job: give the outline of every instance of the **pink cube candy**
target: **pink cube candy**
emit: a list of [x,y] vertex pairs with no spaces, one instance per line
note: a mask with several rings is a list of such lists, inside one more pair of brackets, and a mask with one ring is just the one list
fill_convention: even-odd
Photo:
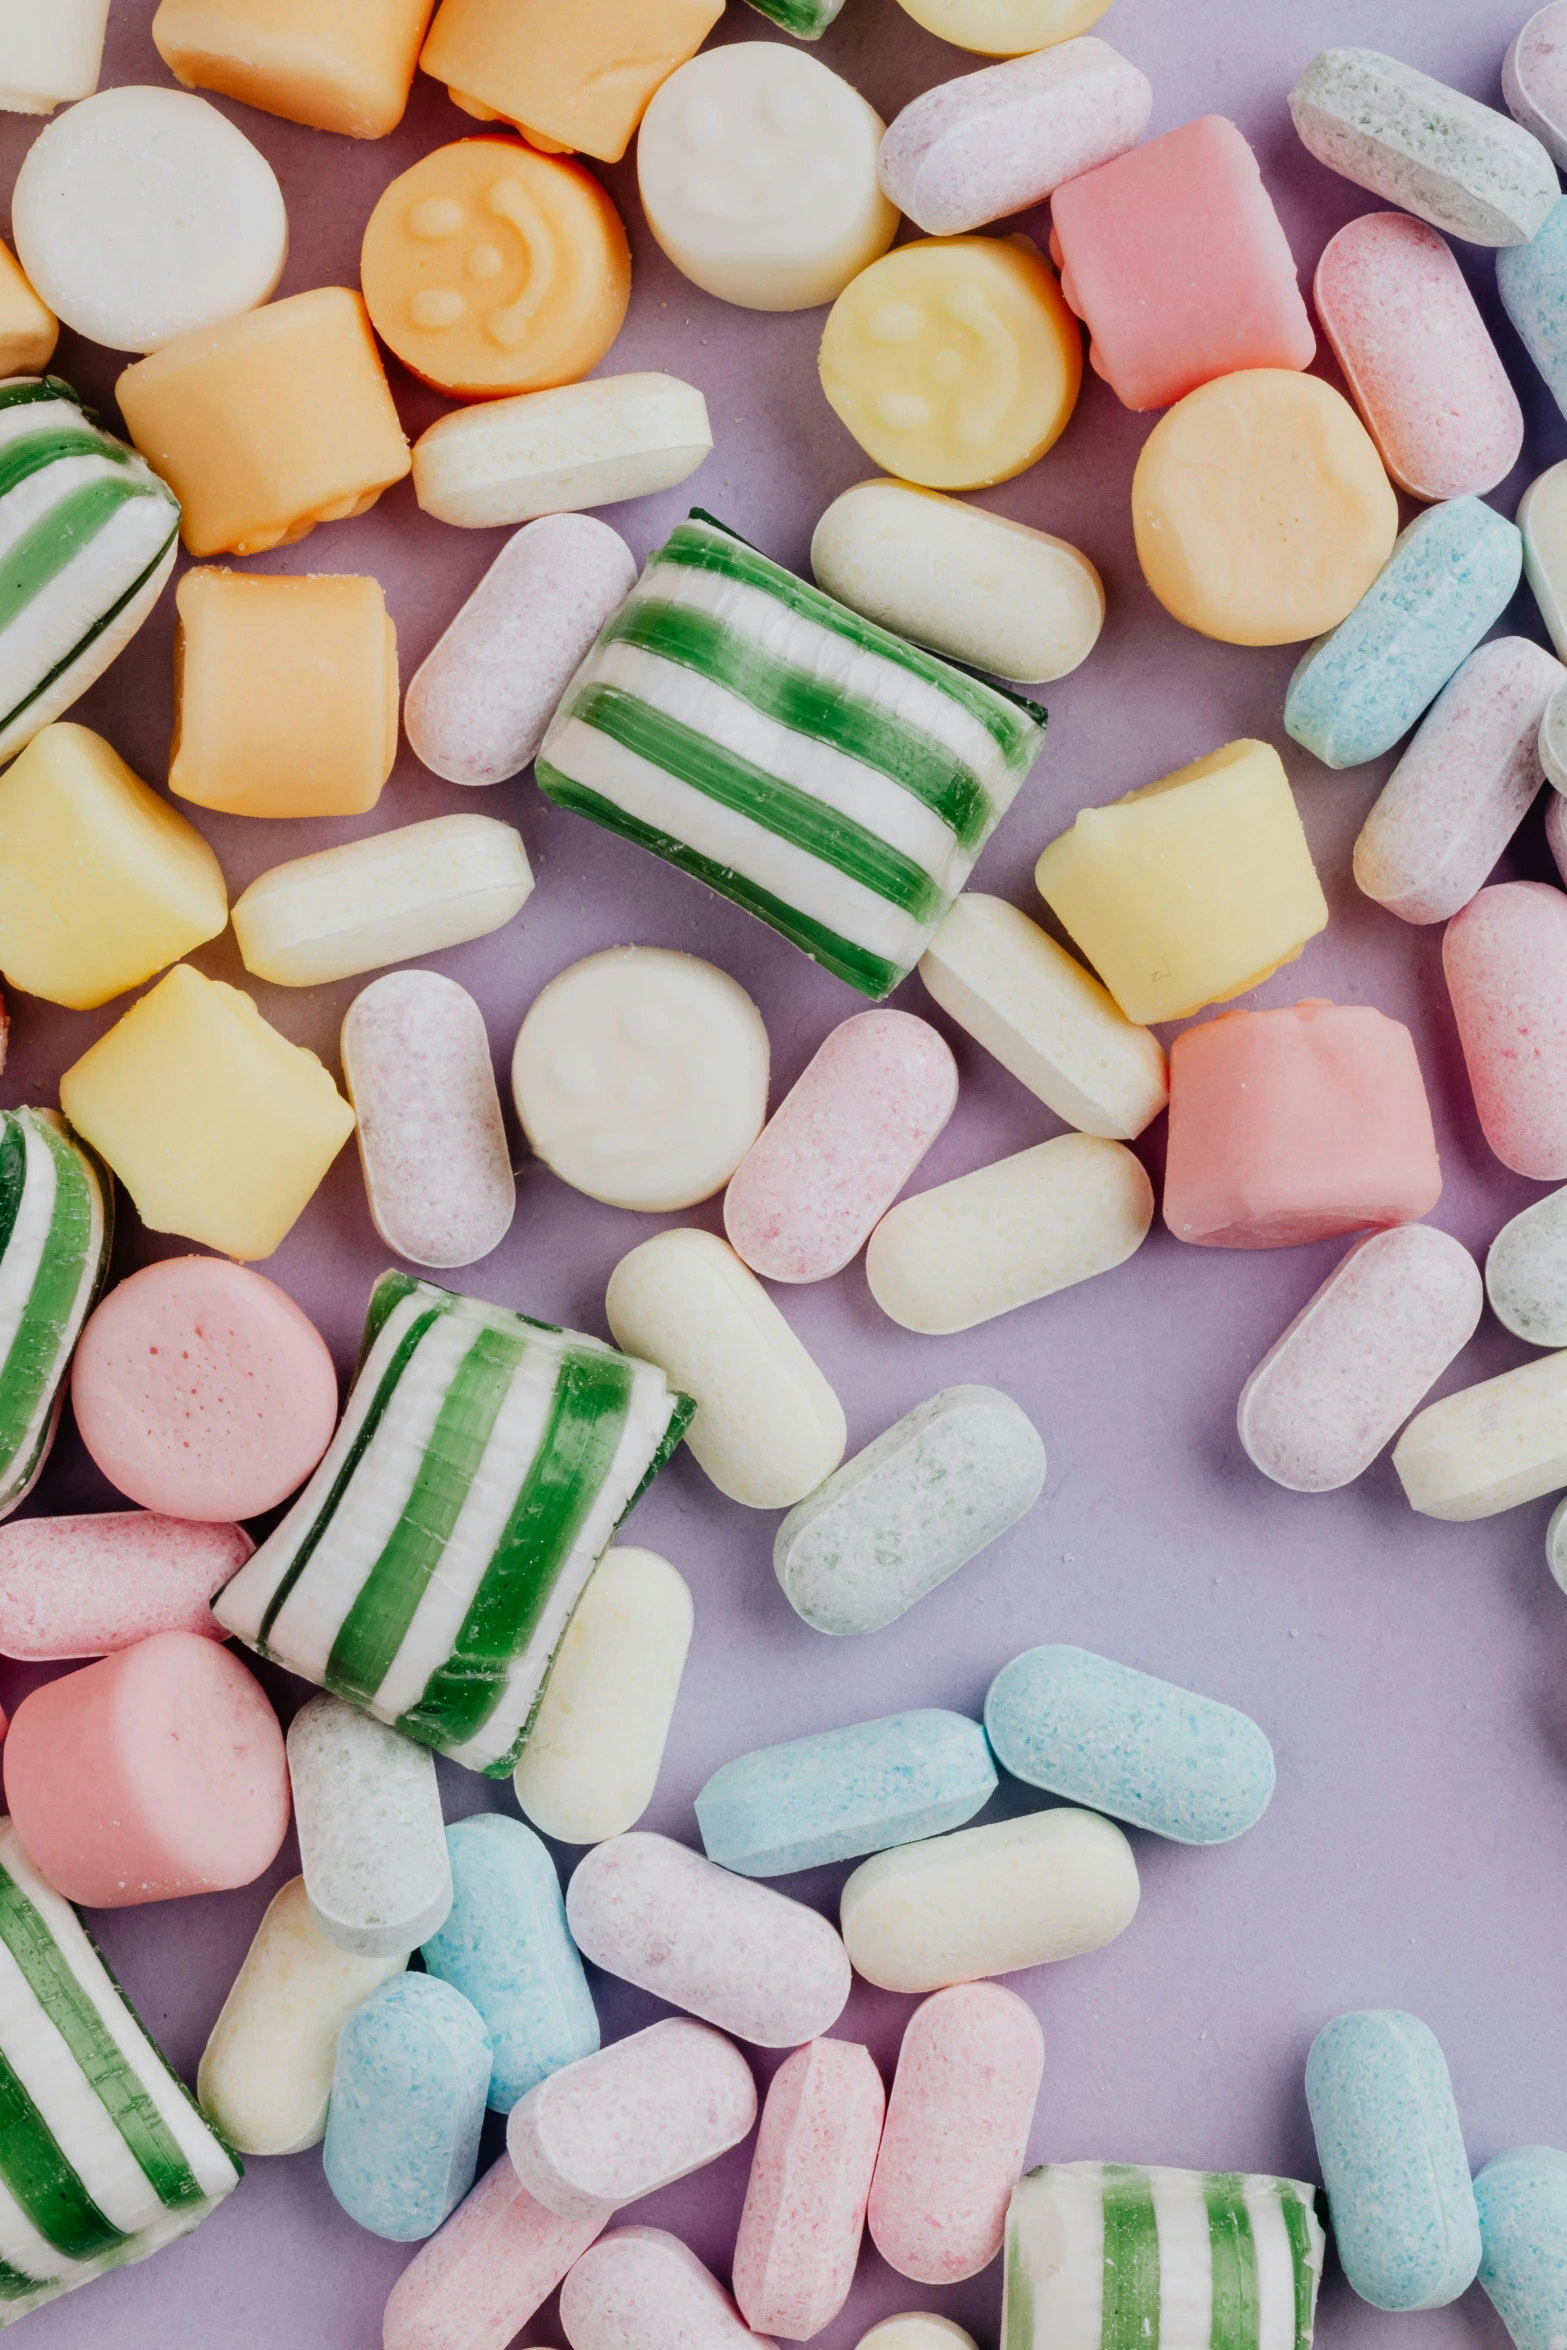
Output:
[[732,2283],[740,2309],[752,2328],[793,2341],[810,2340],[838,2315],[853,2283],[886,2104],[882,2082],[867,2049],[853,2042],[818,2038],[786,2060],[768,2090],[734,2255]]
[[602,2230],[604,2213],[565,2220],[537,2203],[522,2185],[504,2153],[405,2269],[391,2293],[383,2317],[383,2350],[504,2350]]
[[975,2274],[1001,2250],[1010,2193],[1022,2171],[1043,2069],[1044,2045],[1037,2019],[1018,1995],[993,1982],[974,1982],[936,1992],[917,2008],[904,2033],[869,2201],[868,2224],[877,2250],[898,2273],[921,2283],[949,2285]]
[[799,1283],[828,1279],[853,1260],[948,1122],[957,1099],[958,1075],[952,1051],[928,1023],[901,1011],[873,1010],[853,1016],[830,1034],[737,1168],[726,1193],[723,1214],[730,1243],[746,1264],[766,1279]]
[[746,2325],[729,2296],[697,2257],[674,2236],[653,2228],[633,2226],[607,2233],[581,2257],[568,2275],[561,2291],[560,2320],[571,2350],[755,2350],[760,2340]]
[[242,1527],[232,1524],[184,1521],[140,1510],[77,1516],[15,1520],[0,1528],[0,1655],[29,1662],[100,1656],[122,1650],[161,1632],[182,1630],[222,1642],[227,1636],[210,1613],[209,1600],[251,1555],[254,1545]]
[[1516,395],[1454,254],[1438,230],[1402,212],[1377,212],[1352,220],[1332,238],[1321,256],[1314,283],[1316,313],[1392,480],[1414,497],[1433,501],[1486,493],[1510,472],[1522,448],[1525,421]]
[[1062,292],[1090,330],[1090,362],[1128,408],[1141,412],[1171,405],[1205,382],[1246,369],[1306,369],[1315,355],[1315,337],[1297,279],[1292,253],[1249,146],[1232,122],[1206,115],[1058,187],[1053,195],[1051,249],[1061,271]]
[[1164,1218],[1176,1238],[1204,1246],[1253,1249],[1295,1246],[1339,1234],[1416,1220],[1437,1203],[1442,1185],[1429,1108],[1412,1038],[1405,1027],[1372,1008],[1309,1000],[1288,1009],[1232,1012],[1183,1032],[1171,1051],[1171,1095]]
[[1559,168],[1567,166],[1567,0],[1553,0],[1530,17],[1507,50],[1502,72],[1503,95],[1514,118],[1544,144]]
[[1567,1176],[1567,895],[1543,883],[1515,882],[1485,888],[1448,924],[1443,947],[1444,970],[1481,1127],[1492,1152],[1513,1171],[1536,1180],[1560,1181]]

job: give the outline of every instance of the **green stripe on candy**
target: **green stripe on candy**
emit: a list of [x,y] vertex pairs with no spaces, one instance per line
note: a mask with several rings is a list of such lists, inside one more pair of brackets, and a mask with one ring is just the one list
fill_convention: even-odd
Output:
[[10,726],[63,676],[113,624],[147,584],[164,561],[178,536],[179,524],[176,506],[175,520],[167,536],[149,563],[107,610],[87,627],[68,652],[18,703],[0,717],[0,733]]
[[1309,2350],[1313,2333],[1315,2269],[1308,2214],[1294,2185],[1281,2179],[1275,2186],[1291,2251],[1294,2295],[1295,2350]]
[[1027,2269],[1021,2238],[1015,2221],[1009,2219],[1005,2255],[1005,2334],[1003,2350],[1035,2350],[1035,2301],[1032,2277]]
[[22,610],[98,536],[120,508],[134,498],[164,495],[157,481],[131,478],[105,479],[87,483],[60,500],[0,558],[0,630],[12,625]]
[[94,1284],[96,1202],[92,1175],[78,1152],[40,1120],[36,1128],[54,1160],[56,1189],[49,1227],[28,1299],[0,1372],[0,1474],[11,1471],[41,1406],[57,1381],[63,1350],[78,1310]]
[[751,0],[751,6],[795,36],[804,39],[818,38],[837,12],[820,4],[820,0]]
[[[42,2281],[27,2276],[7,2262],[0,2260],[0,2303],[26,2298],[42,2290],[50,2290]],[[61,2286],[68,2283],[70,2279],[60,2279]]]
[[0,444],[0,498],[59,461],[77,457],[92,457],[123,466],[130,464],[132,453],[125,445],[99,434],[84,422],[43,427]]
[[34,380],[23,380],[0,388],[0,410],[50,402],[63,402],[85,413],[85,404],[76,390],[62,379],[47,375]]
[[131,2239],[102,2213],[62,2151],[39,2108],[4,2054],[0,2052],[0,2178],[38,2233],[62,2256],[81,2261],[97,2259],[126,2245]]
[[1103,2207],[1103,2287],[1100,2350],[1160,2350],[1161,2276],[1157,2221],[1151,2189],[1145,2174],[1128,2166],[1105,2164],[1102,2169],[1101,2188]]
[[19,1116],[9,1112],[0,1114],[3,1119],[3,1132],[0,1136],[0,1259],[10,1244],[25,1188],[27,1152],[25,1125]]
[[1255,2350],[1259,2340],[1260,2302],[1256,2246],[1241,2177],[1229,2174],[1205,2174],[1202,2187],[1208,2216],[1212,2283],[1211,2350]]

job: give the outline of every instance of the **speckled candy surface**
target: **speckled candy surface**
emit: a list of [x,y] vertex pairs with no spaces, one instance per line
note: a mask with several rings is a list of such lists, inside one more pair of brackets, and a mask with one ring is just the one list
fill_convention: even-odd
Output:
[[0,1655],[31,1661],[101,1656],[165,1631],[180,1630],[219,1640],[225,1637],[207,1603],[251,1553],[253,1546],[243,1527],[224,1523],[196,1523],[141,1511],[116,1511],[87,1516],[26,1518],[0,1527]]
[[1567,895],[1541,883],[1511,882],[1482,889],[1449,925],[1443,943],[1443,965],[1479,1120],[1489,1146],[1504,1165],[1539,1181],[1567,1177]]
[[504,2151],[399,2277],[388,2300],[382,2322],[384,2350],[504,2350],[603,2228],[603,2214],[568,2221],[540,2206],[525,2190]]
[[1567,7],[1559,0],[1552,0],[1528,19],[1508,48],[1502,67],[1502,89],[1507,104],[1515,119],[1544,145],[1559,167],[1567,164]]
[[996,1788],[996,1775],[980,1724],[933,1707],[857,1724],[737,1757],[710,1776],[694,1802],[707,1857],[741,1875],[771,1877],[863,1855],[961,1826],[982,1807]]
[[1532,240],[1497,256],[1497,283],[1505,311],[1559,406],[1567,412],[1567,198],[1557,202]]
[[339,2037],[323,2159],[327,2183],[344,2209],[362,2228],[395,2242],[415,2242],[433,2233],[473,2184],[490,2070],[489,2040],[476,2010],[450,1986],[428,1975],[402,1975],[385,1985],[351,2014]]
[[1512,1370],[1440,1398],[1414,1416],[1394,1449],[1393,1464],[1412,1509],[1451,1523],[1488,1517],[1567,1487],[1567,1352],[1559,1351],[1529,1359]]
[[561,2294],[561,2323],[571,2350],[748,2350],[767,2339],[751,2334],[727,2293],[697,2257],[673,2235],[650,2227],[632,2227],[608,2232],[570,2271]]
[[685,2017],[669,2017],[547,2077],[513,2107],[507,2127],[507,2150],[522,2182],[536,2199],[565,2218],[583,2218],[639,2199],[713,2162],[748,2135],[757,2115],[757,2092],[744,2056],[723,2034]]
[[866,2048],[851,2041],[818,2038],[797,2051],[775,2073],[765,2101],[732,2263],[736,2301],[750,2326],[790,2341],[809,2340],[835,2319],[852,2286],[886,2105],[882,2080]]
[[1548,2146],[1521,2146],[1497,2155],[1482,2168],[1473,2185],[1483,2241],[1479,2280],[1519,2350],[1561,2350],[1567,2339],[1567,2154]]
[[405,1955],[437,1930],[452,1904],[452,1881],[432,1754],[358,1709],[325,1692],[307,1701],[291,1722],[286,1744],[302,1868],[313,1920],[328,1940],[357,1955],[380,1958]]
[[[1502,1227],[1490,1245],[1485,1262],[1485,1291],[1492,1310],[1505,1328],[1534,1345],[1554,1348],[1567,1345],[1567,1188],[1534,1202]],[[4,1537],[0,1535],[0,1555],[4,1549]]]

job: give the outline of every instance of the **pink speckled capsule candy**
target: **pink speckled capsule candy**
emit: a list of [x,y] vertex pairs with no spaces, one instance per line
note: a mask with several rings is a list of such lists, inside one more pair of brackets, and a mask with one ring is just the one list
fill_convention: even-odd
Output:
[[0,1528],[0,1655],[26,1661],[51,1661],[107,1655],[164,1631],[183,1630],[222,1642],[227,1636],[210,1613],[209,1600],[251,1555],[254,1545],[242,1527],[230,1523],[185,1521],[143,1511],[17,1520]]
[[1567,0],[1553,0],[1529,18],[1510,46],[1502,67],[1503,96],[1513,117],[1543,143],[1559,167],[1567,167]]
[[733,2260],[734,2294],[750,2326],[790,2341],[810,2340],[839,2314],[853,2282],[886,2104],[882,2082],[868,2051],[857,2043],[821,2038],[798,2050],[776,2073],[766,2098]]
[[750,2332],[727,2293],[694,2254],[674,2236],[650,2227],[630,2227],[606,2233],[574,2266],[561,2289],[561,2323],[572,2350],[755,2350],[765,2339]]
[[504,2152],[400,2276],[386,2305],[383,2321],[383,2350],[504,2350],[601,2231],[606,2213],[565,2220],[537,2203],[522,2185]]
[[1488,1144],[1505,1166],[1532,1179],[1558,1181],[1567,1176],[1567,895],[1543,883],[1515,882],[1485,888],[1448,924],[1443,947],[1444,970],[1479,1119]]
[[875,1010],[855,1015],[831,1033],[741,1162],[725,1195],[724,1220],[731,1245],[746,1264],[767,1279],[797,1283],[825,1280],[852,1262],[953,1114],[958,1088],[957,1066],[948,1045],[927,1023],[903,1011]]
[[868,2223],[876,2248],[898,2273],[925,2284],[951,2285],[983,2269],[1002,2248],[1008,2197],[1022,2170],[1044,2063],[1043,2035],[1032,2012],[1018,1995],[993,1982],[976,1982],[938,1991],[918,2007],[904,2034],[869,2201]]
[[1318,316],[1370,433],[1394,482],[1417,498],[1433,501],[1486,493],[1510,472],[1522,449],[1524,421],[1519,402],[1453,252],[1437,230],[1402,212],[1377,212],[1352,220],[1331,239],[1319,262],[1313,289]]

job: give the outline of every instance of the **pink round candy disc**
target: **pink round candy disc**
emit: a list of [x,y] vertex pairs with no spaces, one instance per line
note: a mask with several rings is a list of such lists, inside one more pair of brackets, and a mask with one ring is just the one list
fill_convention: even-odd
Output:
[[165,1260],[133,1274],[110,1292],[84,1327],[72,1370],[72,1403],[82,1439],[96,1464],[120,1491],[147,1509],[190,1520],[228,1521],[260,1514],[287,1499],[314,1469],[331,1438],[337,1417],[337,1381],[330,1354],[315,1327],[286,1293],[261,1275],[221,1258],[195,1256]]

